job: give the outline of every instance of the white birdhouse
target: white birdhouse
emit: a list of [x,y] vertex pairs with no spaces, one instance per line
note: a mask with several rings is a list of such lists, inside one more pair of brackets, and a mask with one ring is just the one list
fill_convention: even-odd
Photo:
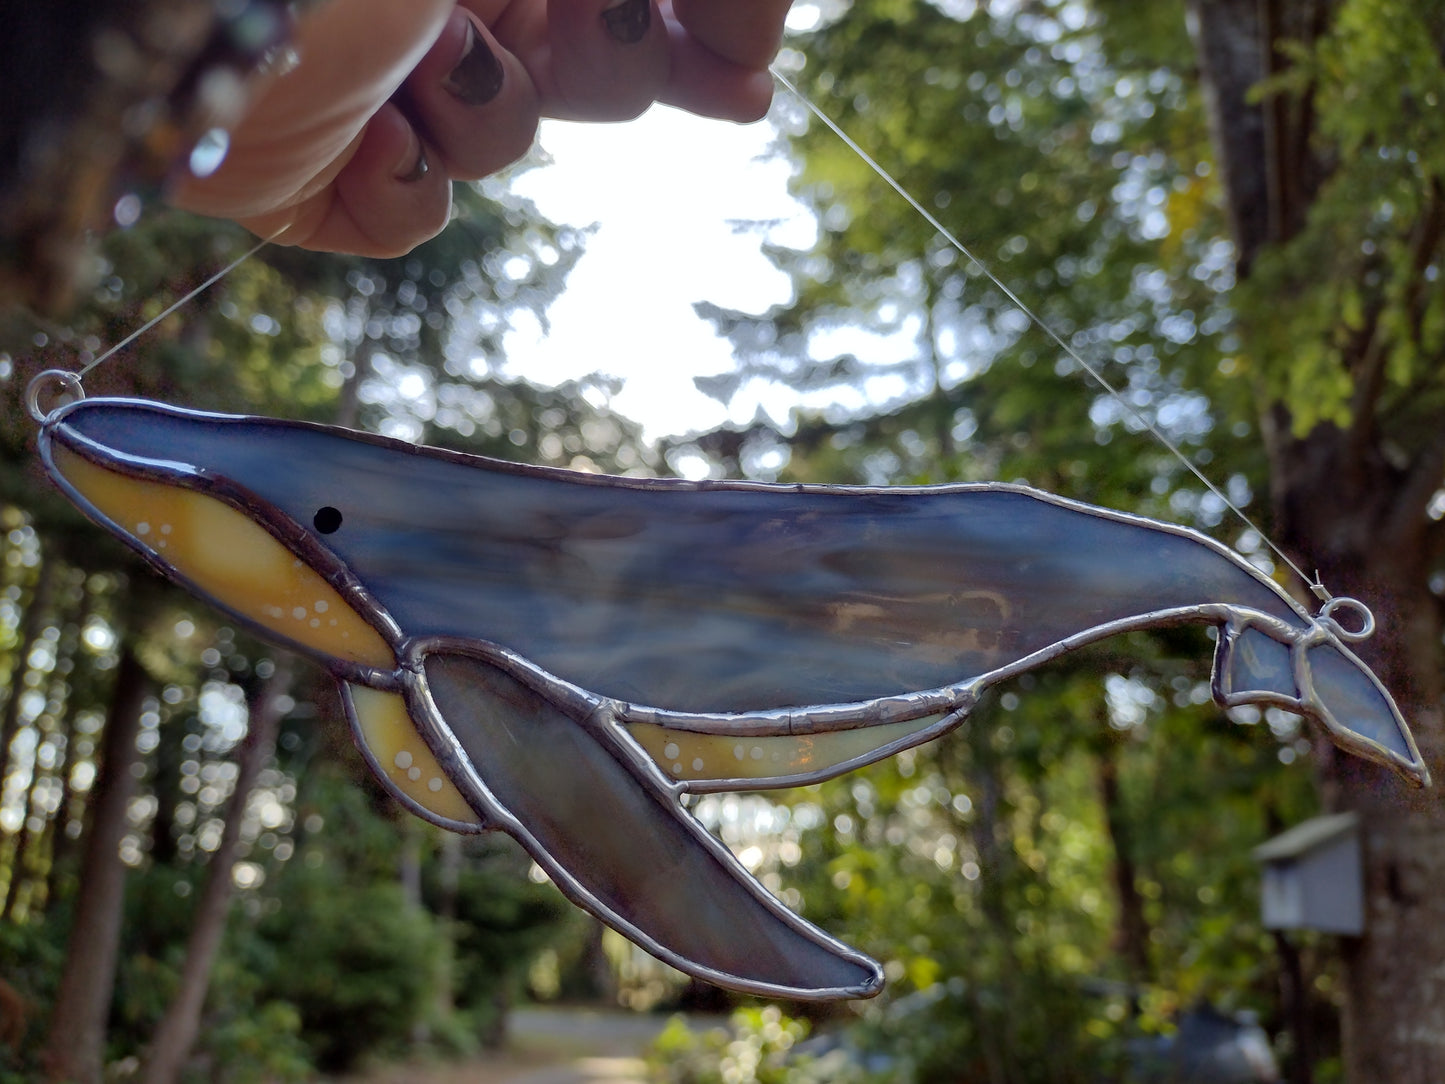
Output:
[[1357,815],[1352,812],[1309,819],[1254,849],[1253,856],[1263,867],[1261,908],[1263,925],[1270,929],[1307,929],[1358,937],[1364,930],[1364,907],[1361,850]]

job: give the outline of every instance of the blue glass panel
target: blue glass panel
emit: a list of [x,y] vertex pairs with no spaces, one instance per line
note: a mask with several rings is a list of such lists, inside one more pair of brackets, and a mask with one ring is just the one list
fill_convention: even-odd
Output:
[[962,721],[985,687],[1121,630],[1203,622],[1220,628],[1215,691],[1225,703],[1289,704],[1319,721],[1340,748],[1385,763],[1418,784],[1429,775],[1388,692],[1342,642],[1353,639],[1329,614],[1318,621],[1240,556],[1195,532],[1000,484],[904,489],[799,487],[605,478],[510,465],[302,423],[198,414],[143,402],[87,399],[46,418],[39,445],[49,471],[79,505],[163,571],[258,631],[308,651],[351,688],[348,701],[370,764],[415,811],[460,830],[499,826],[515,835],[565,892],[650,950],[691,973],[746,991],[804,997],[867,996],[882,982],[877,965],[782,908],[678,803],[681,791],[810,781],[944,732]]
[[1397,715],[1393,702],[1373,674],[1336,645],[1324,643],[1310,647],[1307,655],[1312,683],[1319,700],[1332,717],[1328,721],[1341,728],[1357,733],[1403,759],[1419,758],[1407,733],[1393,722]]
[[1256,628],[1247,628],[1231,643],[1226,664],[1229,669],[1229,690],[1235,697],[1251,693],[1275,694],[1293,699],[1299,696],[1293,670],[1291,647],[1268,636]]
[[66,427],[129,455],[187,463],[230,479],[308,530],[322,507],[340,510],[341,527],[316,538],[345,563],[407,634],[461,636],[504,644],[562,678],[604,695],[681,711],[745,711],[796,705],[849,702],[953,684],[993,670],[1088,629],[1148,613],[1217,602],[1253,608],[1305,627],[1307,621],[1277,589],[1233,555],[1197,535],[1048,498],[1037,492],[991,486],[823,492],[735,485],[648,485],[464,459],[328,430],[267,421],[194,416],[160,408],[97,407],[70,413]]

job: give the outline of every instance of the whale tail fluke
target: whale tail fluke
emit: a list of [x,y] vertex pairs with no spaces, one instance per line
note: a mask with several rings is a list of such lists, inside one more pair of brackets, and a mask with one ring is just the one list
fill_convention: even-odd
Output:
[[1371,670],[1333,634],[1298,635],[1285,643],[1261,625],[1242,620],[1221,625],[1213,677],[1215,698],[1224,706],[1279,707],[1307,716],[1325,729],[1336,746],[1391,768],[1417,785],[1428,785],[1431,777],[1407,724],[1393,699]]

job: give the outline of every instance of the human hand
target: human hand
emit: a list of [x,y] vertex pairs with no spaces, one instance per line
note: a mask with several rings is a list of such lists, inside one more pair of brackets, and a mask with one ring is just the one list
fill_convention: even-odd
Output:
[[376,256],[400,255],[442,229],[450,211],[450,181],[482,178],[522,157],[531,146],[540,116],[601,121],[629,119],[657,100],[708,116],[737,121],[755,120],[766,112],[773,88],[767,68],[780,43],[789,0],[332,0],[302,15],[293,38],[300,64],[263,84],[231,134],[229,154],[215,174],[178,182],[172,197],[176,205],[213,216],[233,218],[260,236],[317,250]]

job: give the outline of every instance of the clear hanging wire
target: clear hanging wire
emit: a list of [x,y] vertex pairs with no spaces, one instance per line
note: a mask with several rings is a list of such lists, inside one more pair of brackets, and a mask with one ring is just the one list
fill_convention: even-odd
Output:
[[1148,417],[1129,401],[1105,376],[1099,368],[1087,360],[1067,342],[954,233],[920,202],[837,123],[774,65],[770,70],[772,76],[918,214],[953,248],[980,271],[1030,322],[1040,330],[1101,387],[1131,416],[1190,471],[1201,484],[1250,529],[1301,579],[1322,602],[1330,602],[1331,596],[1317,577],[1309,576],[1239,507]]

